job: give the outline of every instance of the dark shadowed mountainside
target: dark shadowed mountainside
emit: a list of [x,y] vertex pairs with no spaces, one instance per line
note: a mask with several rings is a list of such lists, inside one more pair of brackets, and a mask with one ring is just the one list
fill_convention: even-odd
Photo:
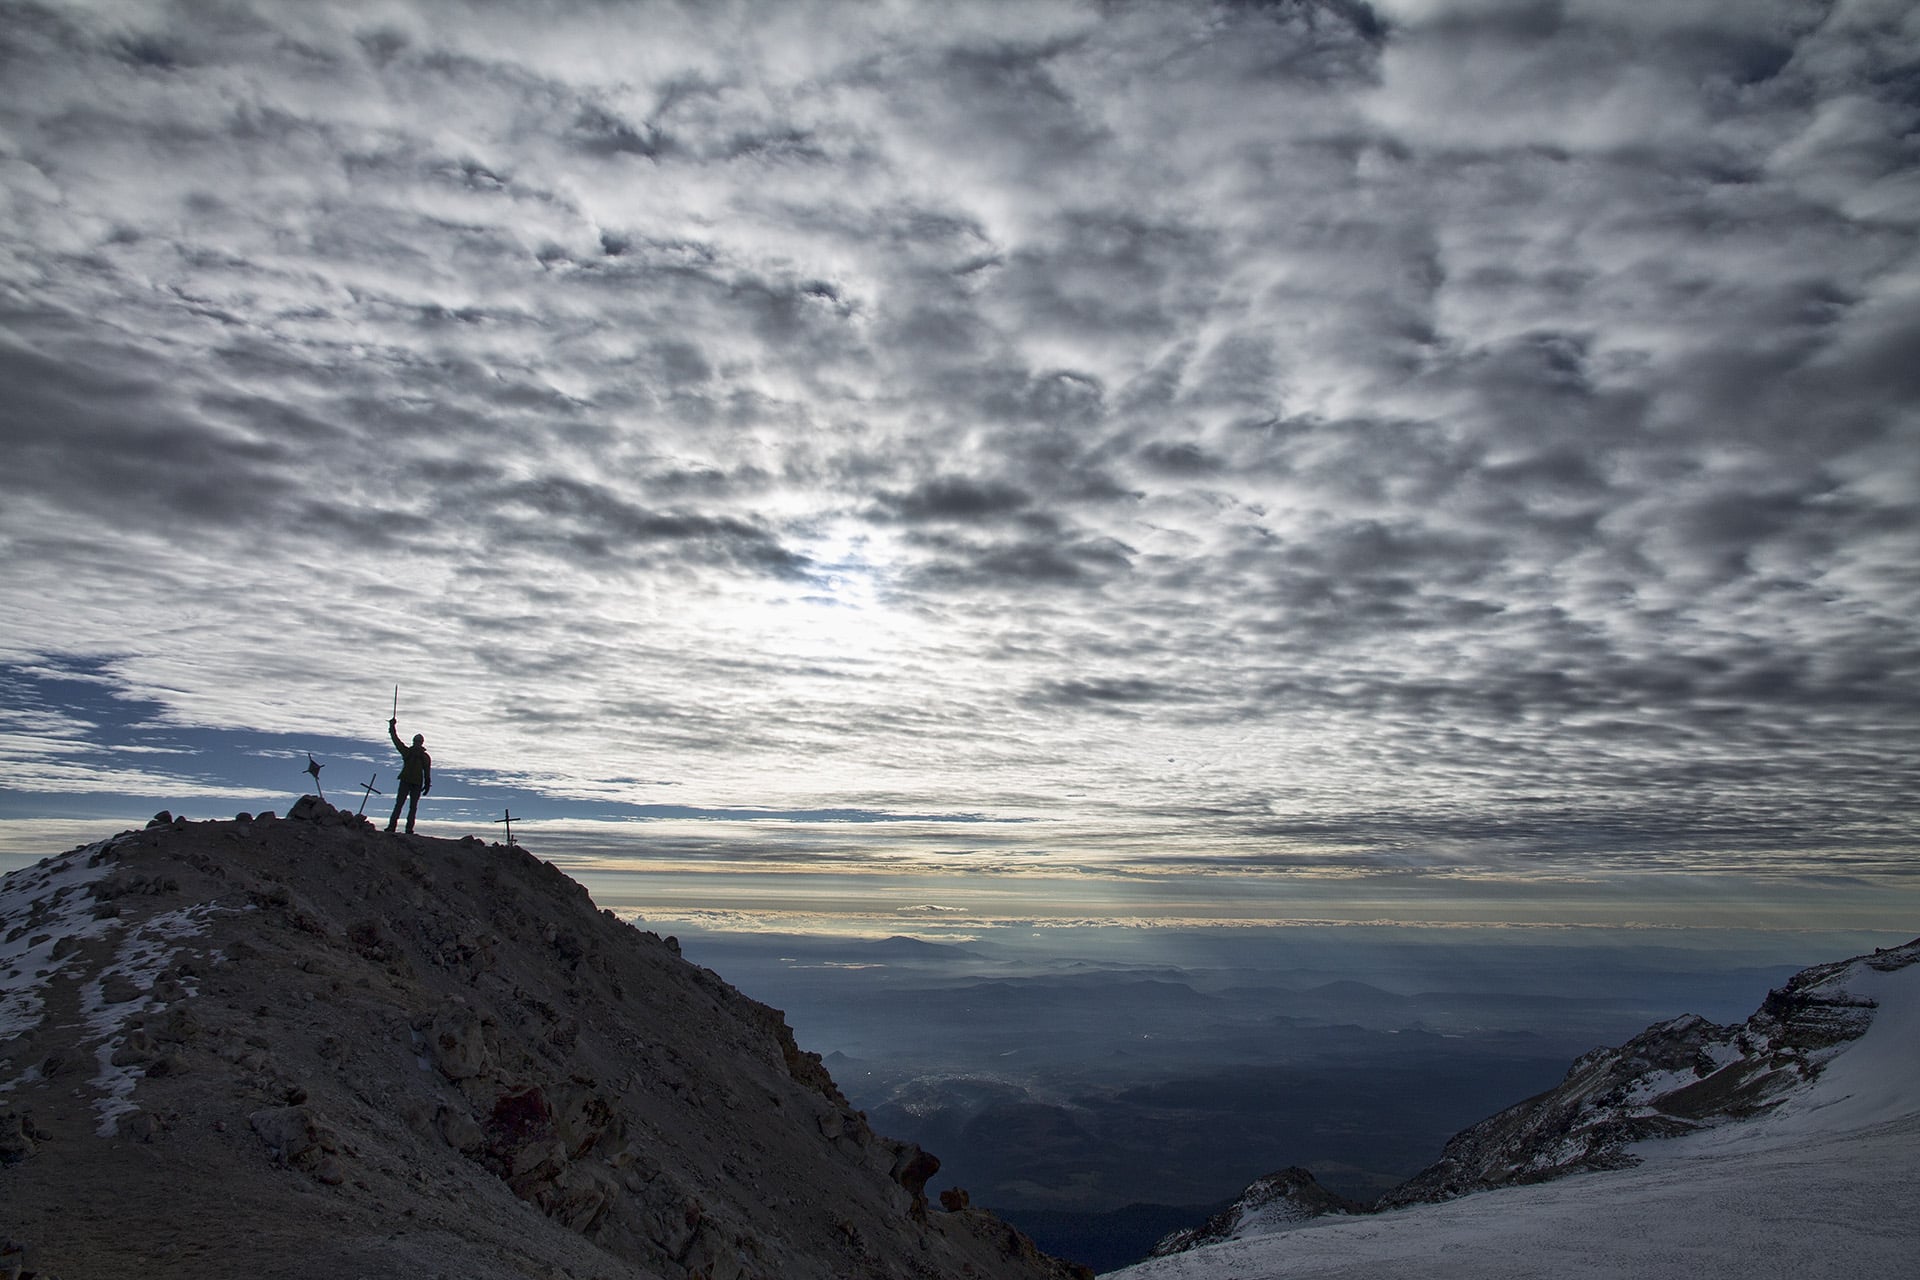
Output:
[[0,1265],[62,1279],[448,1276],[494,1280],[824,1280],[989,1277],[1036,1280],[1089,1273],[1040,1255],[1024,1237],[980,1210],[930,1206],[926,1192],[939,1161],[916,1146],[879,1136],[847,1102],[817,1056],[799,1050],[782,1015],[680,957],[678,945],[599,911],[580,886],[521,848],[388,835],[309,796],[289,814],[213,822],[163,821],[39,863],[0,883]]

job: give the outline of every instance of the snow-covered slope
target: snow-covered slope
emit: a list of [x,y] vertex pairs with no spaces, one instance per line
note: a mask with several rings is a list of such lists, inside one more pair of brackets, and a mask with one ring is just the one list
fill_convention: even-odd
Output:
[[1281,1232],[1230,1240],[1147,1262],[1114,1274],[1132,1280],[1265,1280],[1270,1277],[1469,1278],[1663,1276],[1766,1280],[1771,1277],[1904,1277],[1920,1274],[1920,962],[1920,943],[1807,972],[1793,986],[1831,1006],[1869,1012],[1865,1033],[1815,1051],[1814,1079],[1786,1088],[1769,1087],[1770,1111],[1672,1137],[1643,1139],[1630,1147],[1634,1167],[1577,1174],[1549,1182],[1512,1186],[1360,1217],[1318,1217]]
[[1858,990],[1856,969],[1891,971],[1920,960],[1920,945],[1910,945],[1851,960],[1808,968],[1768,995],[1759,1009],[1742,1024],[1722,1027],[1692,1014],[1655,1025],[1618,1047],[1593,1050],[1575,1062],[1559,1086],[1507,1109],[1453,1136],[1436,1163],[1384,1197],[1378,1208],[1437,1201],[1508,1185],[1541,1182],[1577,1172],[1625,1167],[1638,1162],[1631,1148],[1644,1139],[1675,1136],[1762,1114],[1817,1077],[1843,1048],[1867,1031],[1875,1001]]

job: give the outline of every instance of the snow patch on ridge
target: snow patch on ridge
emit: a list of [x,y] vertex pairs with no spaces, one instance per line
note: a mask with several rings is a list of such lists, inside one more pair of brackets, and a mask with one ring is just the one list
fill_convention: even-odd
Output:
[[[121,924],[117,919],[94,919],[86,887],[108,875],[111,860],[102,856],[132,833],[124,833],[44,860],[0,879],[0,1044],[37,1027],[44,1016],[46,985],[74,954],[72,942],[104,936]],[[2,1093],[21,1081],[18,1077],[0,1082]]]
[[[113,964],[102,969],[82,992],[82,1012],[91,1036],[101,1039],[94,1052],[99,1073],[89,1082],[103,1094],[95,1103],[98,1137],[113,1137],[120,1117],[138,1109],[130,1098],[142,1071],[134,1065],[114,1065],[113,1058],[125,1044],[128,1027],[134,1019],[165,1003],[154,993],[155,982],[182,948],[177,943],[204,932],[208,919],[222,908],[203,904],[154,916],[134,928],[118,947]],[[108,999],[107,985],[117,979],[140,992],[134,999],[116,1001]],[[181,980],[182,995],[189,998],[199,993],[197,982]]]
[[[121,1117],[137,1109],[130,1099],[141,1072],[135,1064],[113,1064],[133,1021],[163,1003],[154,992],[155,979],[172,964],[183,940],[204,933],[209,916],[221,909],[205,904],[164,913],[135,924],[118,915],[95,917],[96,900],[88,888],[105,879],[113,868],[112,850],[136,833],[125,832],[17,871],[0,882],[0,1017],[0,1044],[37,1028],[45,1021],[48,986],[80,950],[79,943],[125,931],[111,961],[80,986],[79,1013],[98,1068],[90,1083],[102,1095],[95,1104],[99,1137],[113,1137]],[[0,1081],[0,1095],[41,1078],[37,1063]],[[196,983],[181,981],[180,996],[197,995]]]

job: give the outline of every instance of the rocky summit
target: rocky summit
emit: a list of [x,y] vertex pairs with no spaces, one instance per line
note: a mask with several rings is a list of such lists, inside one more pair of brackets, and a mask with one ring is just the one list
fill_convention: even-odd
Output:
[[0,1275],[112,1280],[124,1277],[447,1277],[462,1280],[854,1280],[916,1277],[1039,1280],[1091,1274],[1049,1257],[954,1189],[930,1205],[935,1156],[875,1133],[776,1012],[680,957],[677,944],[596,909],[583,887],[518,846],[381,834],[364,820],[307,796],[288,813],[199,823],[170,818],[46,860],[0,881]]

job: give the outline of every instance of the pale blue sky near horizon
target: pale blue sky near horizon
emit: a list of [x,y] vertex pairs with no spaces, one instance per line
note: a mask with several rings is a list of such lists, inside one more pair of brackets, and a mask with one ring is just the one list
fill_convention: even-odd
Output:
[[0,1],[0,595],[0,851],[97,838],[165,807],[206,818],[291,803],[310,751],[335,802],[391,787],[390,708],[436,755],[427,829],[489,835],[509,808],[562,860],[652,867],[686,910],[794,912],[886,882],[907,905],[979,907],[1026,893],[1057,919],[1358,918],[1504,925],[1889,930],[1920,912],[1920,187],[1919,15],[1903,0],[1447,0],[537,3],[532,0],[239,0],[221,5]]

